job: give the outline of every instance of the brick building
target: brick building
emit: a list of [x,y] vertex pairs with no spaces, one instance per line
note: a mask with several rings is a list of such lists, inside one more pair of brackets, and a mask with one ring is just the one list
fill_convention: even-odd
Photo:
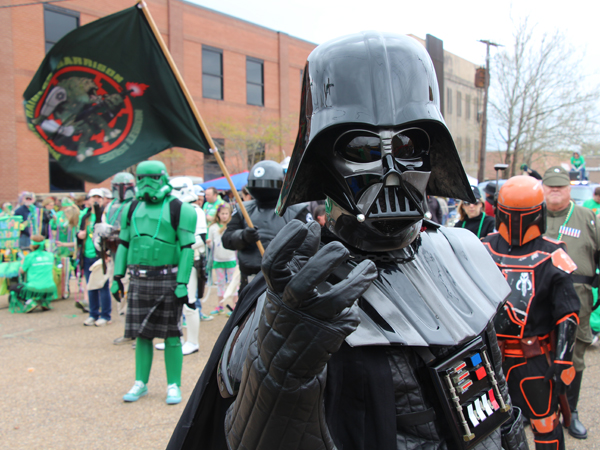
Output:
[[[297,129],[302,73],[307,56],[316,45],[182,0],[147,0],[152,15],[171,53],[214,140],[224,151],[224,157],[231,174],[245,170],[256,161],[265,158],[280,160],[291,153]],[[22,94],[48,50],[65,34],[77,27],[133,5],[131,0],[69,0],[54,4],[29,4],[20,0],[9,0],[14,6],[0,9],[0,117],[0,201],[14,201],[20,191],[31,190],[37,193],[85,191],[93,186],[66,175],[49,155],[44,145],[26,127],[22,103]],[[479,132],[477,113],[481,106],[481,97],[473,85],[475,65],[443,49],[443,75],[440,79],[443,112],[468,174],[476,175]],[[166,163],[170,174],[199,176],[208,180],[222,175],[213,157],[189,150],[173,148],[156,156]],[[424,45],[426,41],[412,36]]]
[[[297,124],[302,73],[307,56],[316,45],[182,0],[146,0],[156,23],[214,140],[225,149],[225,161],[232,174],[244,170],[254,161],[265,157],[281,161],[284,152],[291,155]],[[66,1],[55,4],[25,4],[19,0],[9,0],[13,7],[0,8],[0,178],[0,201],[14,201],[20,191],[31,190],[37,193],[87,190],[92,186],[66,176],[50,158],[45,146],[26,127],[21,96],[49,48],[71,29],[133,5],[131,0],[88,0]],[[164,161],[172,175],[194,175],[209,179],[222,175],[212,157],[184,149],[170,149],[157,157]]]

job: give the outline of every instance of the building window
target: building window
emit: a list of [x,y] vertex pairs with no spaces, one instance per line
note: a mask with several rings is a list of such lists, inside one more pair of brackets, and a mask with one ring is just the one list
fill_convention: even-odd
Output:
[[462,159],[462,139],[461,137],[457,137],[455,140],[455,144],[460,158]]
[[462,93],[458,91],[457,90],[456,97],[456,112],[458,117],[461,117],[462,115]]
[[466,162],[470,163],[471,161],[471,141],[467,136],[465,144],[466,158]]
[[79,26],[79,12],[73,11],[48,5],[44,5],[44,20],[45,42],[45,52],[47,53],[53,45],[61,39],[65,35]]
[[[79,26],[79,12],[69,10],[49,5],[44,5],[44,23],[45,45],[46,54],[53,46],[57,42],[65,35]],[[50,192],[62,192],[85,191],[85,186],[83,181],[68,174],[60,165],[56,159],[49,154],[49,168]]]
[[452,104],[453,106],[452,97],[452,89],[448,88],[447,89],[447,93],[446,110],[447,114],[452,114]]
[[470,95],[466,95],[465,98],[465,115],[466,119],[470,119],[471,117],[471,99]]
[[203,97],[212,99],[223,100],[223,57],[222,50],[204,46],[202,48],[202,81]]
[[261,142],[248,142],[247,145],[248,169],[249,170],[257,163],[265,159],[265,144]]
[[247,104],[259,106],[264,106],[264,62],[260,60],[248,57],[246,63],[247,83]]
[[[206,182],[214,179],[219,178],[224,176],[221,169],[216,160],[215,156],[211,154],[205,154],[204,157],[203,169],[204,171],[204,181]],[[224,139],[220,138],[212,138],[219,151],[224,162],[225,160],[225,156],[224,149],[225,143]]]

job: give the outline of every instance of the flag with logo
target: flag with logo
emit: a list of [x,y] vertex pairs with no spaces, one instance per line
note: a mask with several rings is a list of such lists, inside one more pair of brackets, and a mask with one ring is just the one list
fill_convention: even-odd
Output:
[[124,169],[171,147],[181,147],[208,153],[209,146],[207,138],[195,117],[182,89],[161,48],[142,10],[135,6],[74,29],[51,48],[24,93],[25,116],[29,129],[45,142],[50,152],[66,172],[87,181],[99,182]]

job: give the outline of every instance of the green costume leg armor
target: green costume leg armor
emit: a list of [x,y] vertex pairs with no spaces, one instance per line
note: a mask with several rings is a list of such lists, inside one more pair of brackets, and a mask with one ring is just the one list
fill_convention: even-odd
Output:
[[165,355],[164,353],[167,378],[167,384],[169,385],[175,383],[179,386],[181,385],[181,379],[183,356],[181,346],[182,348],[180,337],[170,337],[165,340]]
[[144,384],[148,383],[153,357],[153,349],[152,340],[139,337],[136,340],[136,381],[142,381]]

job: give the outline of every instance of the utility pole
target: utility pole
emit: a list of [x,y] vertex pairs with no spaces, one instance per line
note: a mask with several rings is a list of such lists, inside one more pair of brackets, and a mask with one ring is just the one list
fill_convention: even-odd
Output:
[[479,40],[479,42],[486,44],[486,63],[483,108],[483,112],[480,135],[481,135],[480,141],[479,158],[478,181],[484,181],[485,177],[486,153],[487,125],[487,109],[490,78],[490,46],[494,46],[497,47],[502,45],[486,40]]

